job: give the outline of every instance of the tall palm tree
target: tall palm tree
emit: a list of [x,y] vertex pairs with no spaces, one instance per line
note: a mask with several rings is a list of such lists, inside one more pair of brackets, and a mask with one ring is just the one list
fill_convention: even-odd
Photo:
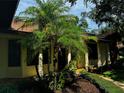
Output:
[[[35,31],[23,40],[24,41],[23,44],[28,46],[36,52],[43,51],[41,50],[46,48],[46,47],[50,48],[51,57],[50,60],[52,64],[53,65],[54,65],[53,56],[58,53],[59,49],[63,47],[69,49],[69,48],[76,49],[78,50],[76,51],[84,52],[86,47],[81,37],[82,32],[81,28],[77,25],[78,20],[77,17],[76,17],[72,15],[66,15],[66,13],[69,9],[66,5],[65,7],[65,2],[62,1],[64,0],[46,0],[48,1],[40,0],[35,0],[37,5],[32,7],[27,8],[23,13],[22,11],[23,16],[26,18],[25,23],[28,24],[38,24],[38,28],[37,31]],[[56,49],[56,53],[55,51]]]
[[55,22],[56,19],[62,15],[69,10],[69,7],[65,6],[65,2],[62,1],[64,0],[33,0],[37,3],[36,4],[35,6],[31,6],[26,9],[25,11],[21,12],[21,16],[23,16],[25,20],[25,23],[28,24],[38,24],[38,30],[41,30],[41,32],[43,28],[45,28],[48,23],[53,22],[51,23]]

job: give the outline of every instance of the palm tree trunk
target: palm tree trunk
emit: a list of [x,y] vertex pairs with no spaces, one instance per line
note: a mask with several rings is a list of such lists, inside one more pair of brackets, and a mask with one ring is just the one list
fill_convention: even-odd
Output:
[[38,76],[39,80],[41,80],[41,79],[38,69],[38,65],[36,63],[35,67],[37,76]]
[[[51,39],[51,45],[50,49],[51,53],[50,52],[51,56],[50,55],[51,58],[50,59],[51,65],[49,70],[52,71],[54,71],[54,57],[53,59],[54,55],[54,41],[53,43]],[[50,64],[49,63],[49,65],[50,65]]]
[[58,60],[58,48],[57,48],[55,49],[54,50],[54,57],[55,55],[54,64],[54,72],[56,72],[58,68],[57,66]]
[[68,52],[68,56],[67,61],[68,59],[68,66],[71,60],[71,49],[69,47]]

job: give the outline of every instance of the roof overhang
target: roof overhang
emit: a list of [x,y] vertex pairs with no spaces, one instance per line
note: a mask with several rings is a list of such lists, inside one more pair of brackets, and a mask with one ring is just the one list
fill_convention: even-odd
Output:
[[15,13],[20,0],[0,0],[0,29],[7,29],[11,28],[11,23]]

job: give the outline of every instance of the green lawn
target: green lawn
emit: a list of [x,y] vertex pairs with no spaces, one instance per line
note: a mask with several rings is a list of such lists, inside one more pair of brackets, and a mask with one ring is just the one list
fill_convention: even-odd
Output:
[[104,78],[99,77],[99,75],[91,73],[86,72],[84,73],[83,71],[83,75],[84,74],[92,79],[96,81],[96,83],[97,83],[103,88],[110,93],[124,93],[124,90],[117,86],[111,82],[103,79]]

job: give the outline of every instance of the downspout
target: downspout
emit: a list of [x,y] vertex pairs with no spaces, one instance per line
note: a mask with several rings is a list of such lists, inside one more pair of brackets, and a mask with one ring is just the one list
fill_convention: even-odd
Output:
[[51,47],[50,45],[51,50],[50,48],[51,54],[50,52],[51,56],[50,55],[51,59],[50,57],[51,61],[51,65],[52,65],[51,67],[49,63],[50,69],[48,70],[53,71],[54,71],[54,57],[53,59],[54,55],[54,43],[53,45],[54,41],[53,43],[51,39]]

